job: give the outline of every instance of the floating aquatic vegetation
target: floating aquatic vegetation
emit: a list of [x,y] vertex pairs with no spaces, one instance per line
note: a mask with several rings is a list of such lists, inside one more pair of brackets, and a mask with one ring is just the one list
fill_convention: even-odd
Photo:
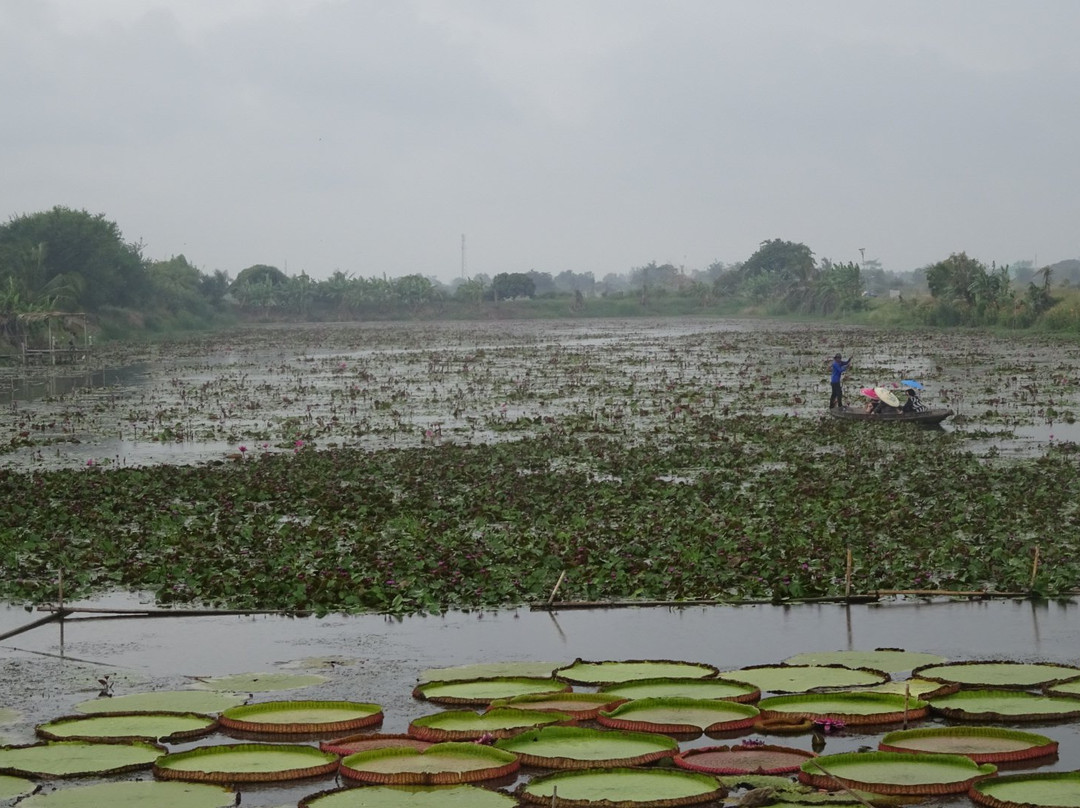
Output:
[[794,665],[783,664],[752,666],[724,674],[751,683],[763,692],[786,693],[801,693],[817,690],[875,686],[889,681],[889,675],[883,671],[866,668],[851,668],[841,665]]
[[426,749],[433,742],[421,740],[412,736],[400,734],[360,733],[350,736],[319,742],[319,748],[323,751],[332,753],[342,757],[363,751],[374,749],[392,747],[408,747],[419,750]]
[[916,667],[941,663],[946,660],[938,655],[920,652],[911,652],[900,649],[881,648],[870,651],[847,650],[824,652],[805,652],[797,654],[784,660],[785,665],[841,665],[852,668],[867,668],[892,673],[912,670]]
[[38,794],[19,803],[25,808],[112,808],[141,805],[157,808],[228,808],[237,804],[235,792],[219,786],[173,782],[144,781],[140,782],[129,781],[125,782],[84,785]]
[[920,720],[929,713],[930,707],[928,702],[895,694],[852,691],[843,692],[782,695],[763,699],[757,704],[763,719],[782,718],[802,718],[826,725],[825,729],[828,734],[830,724],[878,724]]
[[516,754],[524,765],[547,768],[570,769],[633,766],[639,766],[675,756],[679,749],[675,740],[662,734],[593,729],[582,727],[550,726],[524,732],[495,742],[496,747]]
[[971,799],[977,803],[992,808],[1075,808],[1080,805],[1080,772],[1047,772],[1007,775],[975,783],[969,792]]
[[930,703],[932,712],[953,720],[1006,722],[1013,721],[1064,721],[1080,719],[1080,698],[1064,696],[1047,696],[1013,690],[972,689],[960,690],[953,694],[932,699]]
[[1005,728],[959,726],[955,727],[934,727],[895,731],[885,735],[879,743],[879,750],[895,752],[925,752],[959,754],[968,757],[977,763],[1004,763],[1048,757],[1057,754],[1058,743],[1047,736]]
[[719,672],[715,666],[700,663],[666,660],[586,661],[579,659],[570,665],[555,670],[555,678],[574,684],[603,686],[644,679],[673,678],[704,679],[714,677]]
[[470,711],[447,711],[417,718],[410,722],[408,732],[415,737],[438,742],[475,740],[485,736],[493,738],[505,738],[531,728],[547,725],[572,722],[573,716],[557,712],[499,707],[480,714]]
[[992,764],[977,764],[961,755],[917,753],[868,752],[864,753],[847,753],[823,756],[806,762],[801,766],[799,777],[801,782],[818,788],[837,789],[841,787],[862,789],[881,794],[903,796],[943,795],[966,793],[972,784],[995,773],[997,768]]
[[384,785],[437,785],[460,784],[496,779],[512,774],[521,766],[515,754],[488,746],[472,743],[446,742],[434,744],[422,750],[409,747],[388,747],[357,752],[342,759],[340,769],[341,775],[360,782]]
[[634,680],[623,683],[603,686],[599,691],[610,696],[625,699],[631,699],[665,697],[677,697],[703,699],[719,699],[737,702],[754,703],[761,697],[761,691],[757,686],[725,677],[718,677],[710,679],[665,678]]
[[633,731],[675,734],[692,734],[724,732],[750,728],[759,715],[759,709],[751,705],[721,700],[693,699],[671,697],[640,699],[627,702],[608,712],[601,712],[597,719],[602,726]]
[[525,802],[558,808],[587,808],[591,806],[618,806],[622,808],[663,808],[707,802],[722,797],[727,790],[714,778],[700,773],[669,769],[625,768],[610,768],[563,772],[538,777],[519,788],[518,794]]
[[153,764],[154,775],[160,779],[223,784],[277,782],[332,774],[338,767],[338,756],[308,746],[289,744],[252,744],[205,746],[160,756]]
[[448,682],[434,682],[418,685],[413,691],[413,697],[443,704],[485,705],[497,700],[526,695],[548,695],[571,691],[571,686],[551,678],[509,677],[486,678]]
[[178,691],[155,691],[92,699],[75,705],[74,709],[80,713],[91,714],[119,712],[187,712],[216,714],[230,707],[239,706],[245,702],[245,697],[233,693],[193,690],[182,690]]
[[150,712],[116,712],[62,717],[37,726],[36,731],[39,736],[48,740],[119,741],[155,741],[180,742],[208,735],[217,729],[218,721],[213,716],[194,713]]
[[1077,677],[1080,667],[1058,664],[973,660],[940,665],[925,665],[913,670],[913,676],[934,681],[953,683],[966,687],[980,687],[1030,689],[1040,687],[1051,687],[1068,679]]
[[807,758],[815,757],[815,753],[795,748],[763,744],[745,744],[732,746],[699,747],[682,752],[675,757],[674,763],[681,768],[718,775],[754,774],[761,775],[779,775],[798,771]]
[[114,775],[150,768],[156,759],[166,751],[163,746],[144,742],[122,743],[101,743],[78,741],[48,741],[29,745],[0,747],[0,773],[20,776],[65,778],[69,777]]
[[272,701],[229,708],[221,713],[220,722],[222,727],[243,732],[292,734],[345,732],[378,725],[383,722],[383,713],[380,705],[368,703],[340,701]]
[[518,803],[516,799],[506,794],[471,785],[451,786],[370,786],[362,788],[351,787],[321,792],[304,798],[299,803],[300,808],[514,808]]

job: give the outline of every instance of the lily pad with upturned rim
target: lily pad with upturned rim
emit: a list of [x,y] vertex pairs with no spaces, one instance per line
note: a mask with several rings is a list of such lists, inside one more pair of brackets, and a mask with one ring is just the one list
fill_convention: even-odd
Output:
[[589,728],[552,726],[525,732],[496,742],[494,746],[517,755],[523,764],[538,767],[562,769],[639,766],[676,755],[679,747],[675,740],[662,734],[593,729]]
[[236,795],[228,789],[215,785],[162,781],[127,781],[73,787],[36,795],[19,803],[20,808],[142,808],[149,805],[155,808],[228,808],[236,804]]
[[953,694],[930,700],[931,711],[935,714],[959,721],[1062,721],[1080,719],[1080,698],[1045,696],[1014,690],[961,690]]
[[19,777],[5,775],[0,775],[0,801],[10,800],[33,793],[39,786],[32,781]]
[[652,806],[667,808],[713,801],[723,797],[727,790],[714,778],[701,773],[672,769],[646,768],[612,768],[561,772],[539,776],[518,788],[517,795],[526,802],[557,808],[588,808],[593,805],[608,808],[648,808]]
[[866,668],[852,668],[841,665],[781,665],[752,666],[722,674],[752,684],[763,692],[782,693],[802,693],[827,689],[864,688],[885,683],[890,680],[889,674],[883,671]]
[[759,714],[759,709],[751,705],[719,700],[672,698],[655,698],[629,701],[609,712],[601,712],[596,720],[603,726],[619,729],[643,732],[658,732],[668,734],[681,734],[734,731],[751,727]]
[[926,701],[930,699],[952,694],[959,690],[960,686],[954,683],[943,683],[920,679],[893,680],[870,688],[859,688],[860,692],[892,693],[902,695],[906,695]]
[[600,711],[613,709],[625,700],[602,693],[582,693],[568,692],[559,694],[521,696],[493,702],[491,708],[504,707],[566,713],[578,721],[595,719]]
[[852,668],[866,668],[893,673],[912,670],[919,666],[944,663],[946,658],[933,654],[907,651],[900,649],[881,648],[870,651],[846,650],[827,652],[804,652],[788,658],[783,661],[786,665],[840,665]]
[[559,662],[512,661],[510,662],[482,663],[425,670],[418,679],[419,684],[470,680],[481,678],[510,677],[551,678],[553,670],[559,667]]
[[299,808],[512,808],[518,804],[516,799],[506,794],[471,785],[454,786],[366,786],[362,788],[351,787],[326,791],[303,798],[299,804]]
[[799,773],[800,782],[818,788],[835,789],[839,787],[862,789],[876,793],[897,796],[927,796],[965,793],[972,784],[995,773],[997,768],[992,764],[977,764],[962,755],[941,754],[876,752],[857,752],[823,756],[803,763]]
[[319,742],[319,749],[342,757],[363,751],[380,748],[405,746],[416,749],[421,750],[431,746],[433,742],[422,740],[405,734],[382,734],[365,733]]
[[334,774],[338,766],[338,757],[310,746],[287,744],[238,744],[199,747],[190,750],[163,755],[153,765],[154,775],[160,779],[216,783],[244,783],[277,782]]
[[496,708],[481,714],[470,711],[448,711],[425,716],[415,719],[409,724],[408,733],[414,737],[437,742],[475,740],[487,735],[497,738],[504,738],[532,728],[553,724],[573,722],[573,717],[566,713],[510,708]]
[[745,703],[754,703],[761,697],[761,690],[752,684],[728,678],[696,679],[663,678],[639,680],[601,687],[600,692],[628,700],[647,698],[668,698],[672,697],[721,700]]
[[149,712],[125,712],[67,716],[39,725],[35,729],[39,736],[48,740],[75,740],[113,742],[167,740],[171,742],[192,740],[212,733],[218,726],[217,719],[209,715],[193,713]]
[[194,688],[218,691],[241,692],[269,692],[302,688],[322,684],[328,681],[327,677],[319,674],[303,673],[264,672],[266,673],[251,673],[235,674],[216,677],[195,677],[193,684]]
[[487,705],[497,700],[527,695],[547,695],[569,692],[571,687],[548,676],[544,678],[526,677],[498,677],[446,682],[437,682],[422,684],[415,687],[412,694],[416,698],[443,704],[478,705]]
[[1050,686],[1080,675],[1080,668],[1056,663],[1034,663],[991,661],[968,661],[936,665],[926,665],[913,670],[911,675],[934,681],[955,683],[963,687],[1006,689],[1029,689]]
[[1047,695],[1055,696],[1076,697],[1080,697],[1080,677],[1070,679],[1056,683],[1046,689]]
[[377,725],[383,721],[383,713],[379,704],[339,701],[272,701],[230,708],[221,713],[220,722],[223,728],[244,732],[293,734],[346,732]]
[[855,725],[893,723],[906,720],[910,721],[924,719],[930,710],[930,703],[894,694],[849,691],[845,692],[792,694],[770,697],[762,700],[757,704],[764,720],[776,718],[795,717],[817,721],[829,719]]
[[742,774],[775,775],[797,772],[806,759],[816,757],[815,753],[795,748],[769,745],[737,745],[727,746],[702,747],[686,750],[675,757],[676,767],[718,775],[735,775]]
[[1080,771],[1065,772],[1048,772],[1007,775],[981,781],[973,785],[968,796],[977,803],[995,808],[1080,808]]
[[202,690],[177,690],[175,691],[150,691],[142,693],[134,693],[111,697],[95,698],[75,705],[75,711],[86,714],[122,712],[191,712],[205,714],[216,714],[228,708],[242,705],[246,701],[245,697],[232,693]]
[[554,671],[555,678],[573,684],[603,686],[644,679],[675,678],[705,679],[715,677],[719,671],[716,667],[708,664],[681,661],[665,660],[586,661],[579,658],[572,664]]
[[102,776],[132,772],[150,768],[158,757],[166,751],[165,747],[148,742],[120,743],[97,743],[81,741],[48,741],[29,745],[0,747],[0,773],[18,776],[63,778],[85,776]]
[[423,750],[406,747],[388,747],[360,752],[347,756],[341,761],[339,771],[344,776],[360,782],[382,785],[440,785],[469,783],[500,778],[514,773],[521,766],[515,754],[488,746],[474,743],[448,742],[434,744]]
[[977,763],[1001,763],[1035,759],[1056,755],[1059,744],[1047,736],[998,727],[957,726],[953,727],[937,727],[902,730],[886,734],[879,743],[879,749],[883,751],[916,753],[923,752],[958,754],[968,757]]

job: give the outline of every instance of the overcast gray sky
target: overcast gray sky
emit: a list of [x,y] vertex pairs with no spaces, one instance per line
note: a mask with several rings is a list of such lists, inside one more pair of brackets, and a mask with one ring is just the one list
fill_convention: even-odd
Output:
[[653,261],[694,268],[745,260],[764,239],[805,242],[820,260],[879,259],[886,270],[907,271],[963,251],[988,263],[1080,258],[1080,3],[1075,0],[906,0],[900,3],[836,0],[0,0],[1,217],[36,212],[59,204],[106,215],[152,259],[182,254],[206,272],[266,263],[321,279],[337,269],[358,276],[420,272],[448,280],[461,272],[461,235],[467,235],[467,272],[592,270],[599,277]]

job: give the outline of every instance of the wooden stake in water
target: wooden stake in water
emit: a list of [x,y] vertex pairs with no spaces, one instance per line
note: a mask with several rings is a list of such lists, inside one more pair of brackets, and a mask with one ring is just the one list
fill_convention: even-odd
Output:
[[851,590],[852,571],[853,563],[851,546],[847,546],[846,555],[845,590],[845,598],[849,598]]
[[559,577],[548,599],[549,606],[554,600],[555,596],[561,585],[566,575],[566,571],[565,570],[561,572]]
[[1040,547],[1036,544],[1035,549],[1030,584],[1029,588],[1033,590],[1034,589],[1040,561]]

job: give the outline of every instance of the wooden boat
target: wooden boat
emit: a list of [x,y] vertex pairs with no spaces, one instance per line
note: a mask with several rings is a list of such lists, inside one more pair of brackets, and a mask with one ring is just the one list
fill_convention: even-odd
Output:
[[867,413],[861,409],[839,408],[833,408],[829,410],[831,416],[844,420],[861,421],[880,423],[914,423],[930,425],[937,425],[955,413],[950,409],[931,409],[920,411],[904,412],[900,411],[885,413]]

